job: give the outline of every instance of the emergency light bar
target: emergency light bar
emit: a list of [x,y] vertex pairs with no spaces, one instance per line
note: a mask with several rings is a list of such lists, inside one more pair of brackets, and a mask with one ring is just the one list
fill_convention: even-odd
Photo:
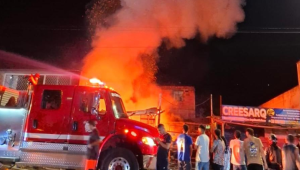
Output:
[[89,80],[91,84],[92,83],[93,84],[104,85],[105,83],[96,78],[93,78]]
[[89,82],[93,85],[91,86],[99,86],[103,88],[109,89],[113,91],[114,91],[114,89],[106,85],[105,84],[105,83],[96,78],[91,78],[90,80],[89,78]]

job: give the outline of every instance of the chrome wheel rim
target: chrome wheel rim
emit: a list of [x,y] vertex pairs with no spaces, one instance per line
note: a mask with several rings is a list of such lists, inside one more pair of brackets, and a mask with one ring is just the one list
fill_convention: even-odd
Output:
[[108,170],[130,170],[130,166],[128,161],[125,159],[121,157],[116,157],[118,158],[114,158],[109,164]]

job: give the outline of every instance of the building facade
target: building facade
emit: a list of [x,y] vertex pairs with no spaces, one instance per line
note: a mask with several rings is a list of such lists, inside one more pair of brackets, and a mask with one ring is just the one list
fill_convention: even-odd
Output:
[[297,65],[298,84],[298,85],[287,91],[281,94],[266,102],[261,105],[261,107],[272,108],[285,108],[296,109],[300,109],[300,60],[299,62],[298,60]]
[[[300,110],[300,60],[299,62],[298,60],[297,65],[298,85],[281,94],[266,102],[261,105],[261,107],[270,108],[279,108],[292,109],[296,109]],[[277,135],[277,137],[279,140],[278,144],[283,144],[287,134],[299,134],[300,132],[298,129],[287,129],[283,130],[279,129],[264,129],[265,135],[265,137],[267,137],[271,134],[273,133]]]
[[[191,86],[160,86],[162,90],[162,95],[163,97],[162,102],[165,103],[167,102],[168,107],[168,111],[174,115],[178,116],[179,117],[184,120],[192,120],[196,118],[195,111],[195,88]],[[168,98],[164,98],[164,96],[171,96],[172,99],[169,102]]]
[[[195,120],[196,115],[195,114],[195,91],[194,87],[188,86],[161,86],[161,94],[162,108],[163,112],[160,116],[160,122],[166,125],[167,130],[178,128],[181,130],[182,126],[176,126],[180,123],[191,121]],[[141,114],[136,114],[130,117],[130,118],[150,125],[155,126],[157,125],[159,119],[156,113],[156,108],[152,109],[149,109]]]

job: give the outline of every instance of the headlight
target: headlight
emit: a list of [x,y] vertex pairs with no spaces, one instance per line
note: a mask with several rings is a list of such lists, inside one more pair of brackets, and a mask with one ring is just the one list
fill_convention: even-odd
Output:
[[143,137],[142,140],[143,143],[150,146],[155,146],[156,145],[153,139],[149,137]]

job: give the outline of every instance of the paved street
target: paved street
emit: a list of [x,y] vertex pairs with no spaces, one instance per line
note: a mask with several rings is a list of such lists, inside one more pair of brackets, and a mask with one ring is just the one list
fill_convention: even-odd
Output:
[[[11,167],[11,166],[4,165],[4,166],[0,168],[0,170],[57,170],[59,169],[45,168],[18,168],[15,166]],[[178,169],[177,164],[178,163],[173,163],[171,164],[170,165],[170,170],[176,170]],[[194,168],[192,169],[194,170]]]
[[[15,166],[12,167],[7,165],[4,165],[4,166],[0,168],[0,170],[10,170],[8,169],[13,170],[56,170],[58,169],[46,168],[18,168]],[[170,170],[176,170],[178,169],[177,162],[174,162],[174,161],[170,163]],[[193,165],[193,169],[192,170],[196,169],[194,167],[194,163]]]
[[47,168],[28,168],[30,167],[26,168],[19,168],[15,166],[5,165],[2,166],[2,168],[0,164],[1,169],[0,167],[0,170],[57,170],[59,169]]

